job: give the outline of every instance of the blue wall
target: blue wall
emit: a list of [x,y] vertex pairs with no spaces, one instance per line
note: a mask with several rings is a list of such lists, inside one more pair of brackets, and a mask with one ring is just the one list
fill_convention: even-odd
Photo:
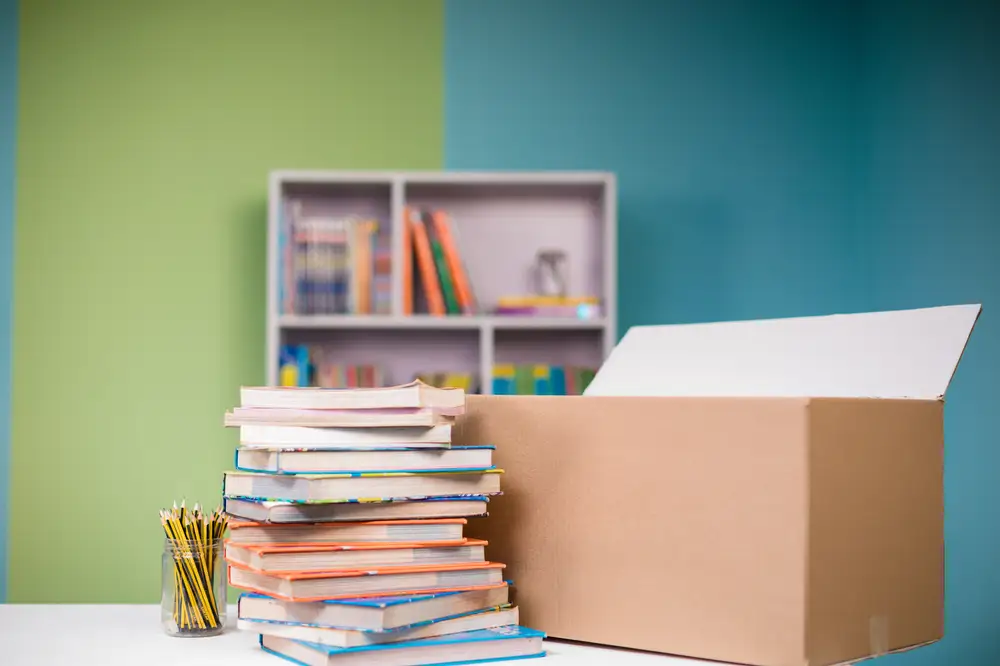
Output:
[[856,12],[854,3],[748,2],[733,0],[705,4],[678,0],[609,2],[605,0],[458,0],[446,4],[445,159],[448,168],[546,169],[560,168],[613,170],[618,173],[620,192],[620,330],[639,323],[700,321],[850,311],[859,305],[861,272],[855,268],[853,190],[857,104]]
[[693,3],[676,0],[611,2],[592,0],[449,0],[446,15],[446,166],[450,168],[607,169],[620,177],[620,329],[639,323],[702,321],[983,302],[986,310],[947,398],[947,636],[936,646],[884,658],[884,663],[919,665],[1000,663],[1000,645],[995,626],[1000,609],[1000,536],[994,516],[1000,504],[1000,448],[995,441],[1000,424],[1000,329],[991,308],[1000,304],[1000,35],[996,3],[978,2],[736,2]]
[[945,467],[947,560],[946,639],[938,645],[885,660],[910,666],[1000,664],[1000,534],[997,517],[1000,506],[1000,253],[1000,3],[969,0],[925,2],[875,0],[867,5],[865,96],[868,100],[866,189],[861,193],[864,236],[872,268],[873,304],[880,309],[914,307],[946,303],[983,302],[984,311],[947,397]]
[[0,603],[6,598],[8,512],[9,498],[10,416],[11,337],[14,210],[14,192],[17,74],[18,16],[18,0],[0,0]]

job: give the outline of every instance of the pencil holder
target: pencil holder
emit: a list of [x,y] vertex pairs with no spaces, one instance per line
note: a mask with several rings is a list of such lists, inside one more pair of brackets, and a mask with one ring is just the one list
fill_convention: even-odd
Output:
[[216,635],[222,632],[225,624],[227,587],[226,566],[222,551],[223,539],[168,539],[164,541],[162,561],[161,618],[164,629],[169,635],[195,637]]

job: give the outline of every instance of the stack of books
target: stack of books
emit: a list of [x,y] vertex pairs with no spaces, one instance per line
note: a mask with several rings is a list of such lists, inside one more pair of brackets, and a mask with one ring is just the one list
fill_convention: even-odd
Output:
[[464,537],[467,517],[486,515],[490,496],[499,495],[501,471],[492,464],[493,446],[451,446],[451,431],[456,418],[464,412],[465,392],[458,388],[440,389],[419,382],[379,389],[243,388],[239,407],[226,414],[226,425],[241,429],[235,470],[224,475],[224,506],[230,518],[230,535],[225,547],[230,584],[245,591],[238,603],[238,627],[259,634],[262,649],[301,664],[449,664],[544,656],[541,633],[518,625],[518,609],[511,605],[503,564],[486,560],[486,542]]

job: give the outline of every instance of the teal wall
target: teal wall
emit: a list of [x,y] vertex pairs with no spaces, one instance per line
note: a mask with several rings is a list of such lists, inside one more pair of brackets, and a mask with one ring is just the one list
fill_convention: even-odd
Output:
[[14,178],[16,122],[18,22],[18,0],[0,0],[0,603],[6,598],[9,489],[11,366],[11,336],[14,215]]
[[999,466],[1000,331],[992,310],[1000,305],[1000,25],[996,3],[972,1],[740,2],[691,3],[682,1],[512,0],[450,0],[446,9],[445,161],[448,168],[597,168],[617,171],[620,178],[620,318],[622,331],[632,324],[748,318],[983,301],[985,312],[948,396],[946,472],[947,496],[947,636],[938,645],[883,659],[910,666],[1000,664],[1000,645],[995,626],[1000,604],[1000,536],[993,519],[1000,504]]
[[945,464],[947,561],[946,638],[940,645],[887,659],[887,663],[914,666],[966,665],[985,666],[1000,663],[1000,565],[1000,529],[996,529],[1000,500],[1000,408],[1000,93],[1000,3],[970,0],[923,2],[878,0],[866,4],[866,61],[864,88],[868,106],[866,123],[868,154],[865,188],[860,194],[864,236],[873,274],[872,299],[877,308],[906,308],[945,303],[983,302],[984,310],[962,364],[947,395]]
[[788,0],[758,3],[729,0],[710,3],[585,0],[456,0],[446,4],[445,161],[448,168],[559,169],[604,169],[618,172],[620,192],[620,241],[619,300],[621,331],[634,324],[818,314],[856,309],[865,300],[855,259],[853,199],[858,115],[855,3]]

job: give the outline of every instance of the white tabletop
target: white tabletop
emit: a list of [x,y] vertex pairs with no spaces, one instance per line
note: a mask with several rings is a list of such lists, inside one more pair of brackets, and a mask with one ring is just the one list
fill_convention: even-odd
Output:
[[[59,664],[99,664],[106,666],[141,664],[145,666],[204,666],[278,666],[289,663],[259,650],[256,635],[230,628],[222,635],[210,638],[175,638],[167,636],[160,627],[158,605],[24,605],[0,604],[0,661],[6,666],[47,666]],[[530,662],[540,664],[595,666],[705,666],[706,662],[623,650],[585,646],[546,640],[547,659]],[[235,608],[229,608],[229,625],[234,624]],[[527,661],[517,661],[504,663],[526,665]]]

